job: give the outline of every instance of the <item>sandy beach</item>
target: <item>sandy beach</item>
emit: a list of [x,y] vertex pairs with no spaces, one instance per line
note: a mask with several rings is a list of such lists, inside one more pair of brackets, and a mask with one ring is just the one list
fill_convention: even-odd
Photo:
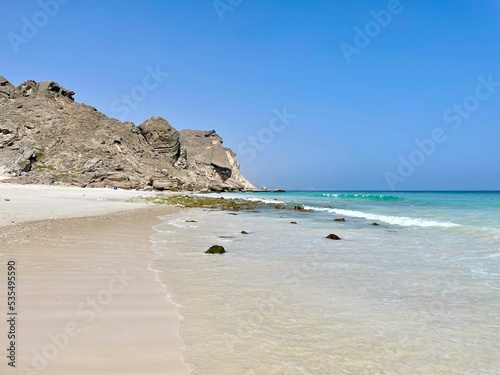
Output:
[[[1,260],[0,278],[3,319],[7,314],[7,262],[15,262],[16,274],[16,368],[8,367],[6,355],[1,357],[0,366],[8,373],[45,374],[188,374],[189,370],[183,361],[177,308],[168,299],[149,266],[152,255],[149,239],[153,225],[159,221],[158,216],[178,211],[177,208],[127,202],[132,197],[151,195],[155,193],[105,189],[90,189],[0,184],[0,198]],[[10,347],[6,333],[3,328],[0,341],[4,349]]]
[[[5,374],[119,374],[226,375],[373,374],[435,374],[498,374],[498,285],[498,193],[460,193],[465,207],[476,207],[481,214],[474,218],[468,211],[447,202],[457,194],[407,192],[390,195],[378,193],[294,192],[243,195],[247,198],[286,203],[288,211],[264,206],[249,210],[182,209],[177,207],[148,204],[132,198],[156,193],[117,190],[5,185],[0,185],[1,249],[0,253],[1,347],[11,348],[7,338],[12,326],[8,309],[8,264],[15,264],[15,370],[7,365],[11,359],[4,354],[0,361]],[[208,246],[223,245],[227,253],[220,257],[204,254]],[[424,199],[440,209],[439,213],[420,207],[417,218],[413,207]],[[299,202],[312,211],[304,212],[292,208]],[[326,238],[328,232],[340,235],[340,242]],[[217,199],[236,196],[227,192]],[[495,223],[495,227],[485,228],[485,222]],[[489,204],[472,205],[478,200]],[[346,221],[335,221],[341,214]]]

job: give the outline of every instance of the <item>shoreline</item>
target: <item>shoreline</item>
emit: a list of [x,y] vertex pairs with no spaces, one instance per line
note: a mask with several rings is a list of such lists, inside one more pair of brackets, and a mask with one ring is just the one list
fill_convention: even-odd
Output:
[[[112,374],[189,374],[189,369],[182,359],[182,344],[179,334],[179,309],[168,300],[165,291],[148,266],[154,256],[150,241],[154,225],[160,223],[159,216],[180,212],[182,208],[124,201],[137,196],[156,195],[156,192],[30,186],[6,185],[0,184],[0,198],[3,209],[0,220],[2,247],[1,289],[0,298],[7,300],[7,261],[14,260],[16,264],[16,306],[19,312],[16,340],[16,370],[7,365],[8,360],[3,355],[0,365],[7,369],[6,374],[22,371],[38,374],[85,374],[89,373]],[[7,348],[7,335],[2,335],[0,342]],[[15,215],[15,223],[6,222],[10,215]],[[1,307],[6,315],[7,309],[5,302]]]

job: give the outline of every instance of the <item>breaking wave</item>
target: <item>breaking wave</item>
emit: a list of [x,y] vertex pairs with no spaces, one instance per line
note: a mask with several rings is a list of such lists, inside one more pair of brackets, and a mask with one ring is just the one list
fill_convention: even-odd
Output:
[[421,218],[416,218],[401,216],[395,216],[383,215],[351,210],[341,209],[319,208],[306,206],[305,208],[317,211],[324,211],[339,215],[343,215],[353,217],[379,221],[393,225],[396,225],[408,227],[412,226],[421,227],[437,227],[448,228],[461,226],[458,224],[450,222],[430,220]]
[[403,200],[405,199],[397,196],[380,194],[364,194],[360,193],[356,194],[340,193],[321,193],[320,196],[329,198],[340,199],[366,200],[371,201],[392,201]]

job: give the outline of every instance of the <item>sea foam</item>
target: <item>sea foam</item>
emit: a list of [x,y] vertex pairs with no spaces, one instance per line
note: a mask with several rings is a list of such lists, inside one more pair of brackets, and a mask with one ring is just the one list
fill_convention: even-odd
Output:
[[321,208],[306,206],[303,208],[319,211],[325,211],[330,213],[371,220],[375,220],[387,223],[392,225],[396,225],[408,227],[412,226],[421,227],[438,227],[447,228],[460,226],[461,225],[451,222],[439,221],[401,216],[393,216],[374,214],[358,211],[342,209]]

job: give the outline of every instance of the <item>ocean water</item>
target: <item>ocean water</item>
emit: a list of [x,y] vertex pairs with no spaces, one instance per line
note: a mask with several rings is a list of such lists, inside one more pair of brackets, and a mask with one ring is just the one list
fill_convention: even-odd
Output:
[[[151,239],[156,256],[151,265],[168,296],[178,307],[181,320],[180,334],[184,344],[184,358],[196,375],[309,374],[500,374],[500,192],[358,192],[308,191],[304,192],[223,194],[225,198],[235,197],[283,203],[290,207],[300,203],[313,212],[271,209],[233,214],[225,211],[190,210],[164,217]],[[223,245],[228,252],[221,256],[206,255],[204,251],[213,244]],[[343,239],[335,241],[324,238],[332,232]],[[334,222],[339,217],[345,218],[346,222]]]

